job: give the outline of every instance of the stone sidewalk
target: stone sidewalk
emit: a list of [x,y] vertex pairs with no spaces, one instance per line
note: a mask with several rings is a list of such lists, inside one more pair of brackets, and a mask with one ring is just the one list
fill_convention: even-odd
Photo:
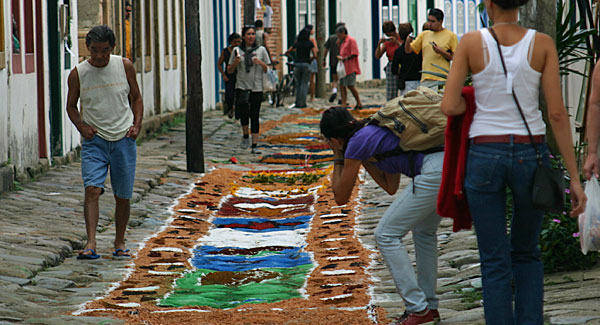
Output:
[[[113,214],[114,200],[109,189],[101,198],[98,244],[98,252],[103,258],[91,261],[80,261],[75,258],[76,252],[85,244],[82,185],[79,162],[51,168],[49,172],[16,191],[4,193],[0,197],[0,324],[18,323],[35,324],[120,324],[119,320],[72,316],[82,303],[101,296],[126,275],[129,261],[110,259],[114,234]],[[191,182],[201,175],[186,173],[184,125],[178,125],[154,138],[144,140],[138,147],[138,163],[131,217],[127,234],[127,245],[134,252],[166,223],[171,215],[170,207],[176,198],[188,192]],[[451,232],[451,221],[444,219],[438,233],[440,250],[439,275],[440,310],[444,324],[483,324],[483,319],[477,249],[473,231]],[[557,274],[546,277],[546,312],[547,324],[600,324],[600,265],[589,271]],[[209,111],[204,115],[204,129],[206,165],[245,170],[270,167],[258,162],[258,156],[240,148],[240,126],[223,117],[220,111]],[[357,232],[364,244],[374,250],[373,231],[379,219],[394,198],[384,193],[368,176],[361,188],[362,211]],[[374,303],[386,308],[391,318],[399,316],[405,308],[380,257],[377,253],[370,271],[378,281],[373,291]],[[278,120],[285,115],[297,112],[292,109],[262,106],[261,120]],[[384,102],[383,90],[360,89],[365,104]],[[237,165],[220,164],[234,156],[242,163]],[[411,237],[405,242],[414,254]],[[325,102],[317,100],[315,106],[327,106]],[[407,185],[407,178],[403,178],[403,186]]]

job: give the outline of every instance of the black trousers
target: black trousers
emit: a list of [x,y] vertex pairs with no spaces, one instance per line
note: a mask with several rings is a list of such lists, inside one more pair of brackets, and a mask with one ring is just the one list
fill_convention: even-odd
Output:
[[[236,116],[239,116],[240,122],[242,126],[246,126],[251,124],[251,133],[259,133],[260,128],[259,125],[259,119],[260,109],[261,103],[263,99],[263,92],[251,92],[249,98],[249,103],[245,104],[240,104],[240,101],[236,99]],[[238,96],[240,92],[236,92]]]
[[234,107],[235,93],[235,88],[236,80],[234,79],[228,79],[230,80],[225,82],[225,100],[227,107],[227,111],[231,111]]

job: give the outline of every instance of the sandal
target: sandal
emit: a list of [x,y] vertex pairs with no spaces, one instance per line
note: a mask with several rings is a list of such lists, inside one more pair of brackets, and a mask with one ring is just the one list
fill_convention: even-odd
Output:
[[[96,254],[95,250],[93,249],[88,248],[78,253],[77,259],[83,260],[86,259],[91,259],[89,260],[97,259],[101,257],[100,255]],[[90,252],[90,254],[85,254],[86,252]]]
[[115,250],[112,254],[114,259],[115,258],[119,258],[126,259],[131,258],[131,256],[129,253],[130,250],[128,249],[122,250],[124,249],[115,249]]

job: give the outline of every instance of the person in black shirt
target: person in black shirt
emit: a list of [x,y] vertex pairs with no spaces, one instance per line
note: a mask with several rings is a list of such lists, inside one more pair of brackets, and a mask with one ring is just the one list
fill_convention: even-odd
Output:
[[333,102],[336,98],[338,89],[337,88],[338,80],[337,69],[336,71],[338,61],[337,57],[339,54],[339,49],[337,36],[335,33],[338,27],[345,26],[345,23],[339,21],[334,28],[334,34],[330,35],[324,46],[323,64],[323,68],[327,67],[326,66],[326,57],[329,52],[329,62],[330,78],[332,86],[332,94],[330,95],[329,102]]
[[[241,44],[241,36],[237,33],[233,32],[228,38],[229,46],[223,49],[219,57],[218,62],[218,69],[222,76],[225,83],[225,100],[227,108],[224,113],[228,114],[229,118],[233,118],[234,108],[235,89],[236,79],[236,72],[230,74],[226,72],[227,66],[233,51],[233,49]],[[225,64],[225,69],[223,69],[223,64]]]
[[307,98],[310,75],[309,67],[312,59],[311,56],[311,52],[313,53],[313,57],[317,57],[317,51],[313,43],[310,39],[310,30],[305,28],[300,31],[300,32],[294,45],[288,49],[284,54],[287,55],[292,51],[296,51],[296,57],[294,71],[294,78],[296,86],[296,99],[295,108],[303,108],[307,107],[306,102],[306,96]]
[[412,25],[409,23],[404,23],[398,25],[398,33],[402,42],[399,48],[395,51],[392,63],[392,74],[397,75],[398,77],[398,88],[402,96],[410,90],[416,89],[420,85],[422,65],[422,58],[421,54],[412,53],[408,54],[405,51],[405,43],[406,39],[413,31]]

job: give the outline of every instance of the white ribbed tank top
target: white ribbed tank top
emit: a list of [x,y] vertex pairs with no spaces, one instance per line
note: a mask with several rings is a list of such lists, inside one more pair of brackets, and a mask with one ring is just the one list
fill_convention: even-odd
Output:
[[98,68],[93,66],[86,60],[81,63],[77,66],[77,71],[79,76],[80,88],[80,102],[82,115],[82,119],[85,123],[94,127],[98,130],[97,135],[108,141],[116,141],[121,139],[126,135],[129,128],[133,123],[133,114],[128,99],[130,88],[126,76],[122,57],[111,54],[109,62],[105,67]]
[[527,135],[527,130],[520,115],[510,88],[513,87],[533,135],[543,135],[546,131],[546,127],[539,109],[539,89],[541,73],[534,70],[530,65],[528,58],[528,52],[535,38],[535,30],[529,30],[519,42],[511,46],[501,46],[508,72],[508,78],[505,76],[496,42],[487,29],[483,29],[480,31],[489,53],[489,62],[482,71],[472,76],[476,102],[476,110],[469,134],[470,138],[483,135],[502,135],[506,134]]

